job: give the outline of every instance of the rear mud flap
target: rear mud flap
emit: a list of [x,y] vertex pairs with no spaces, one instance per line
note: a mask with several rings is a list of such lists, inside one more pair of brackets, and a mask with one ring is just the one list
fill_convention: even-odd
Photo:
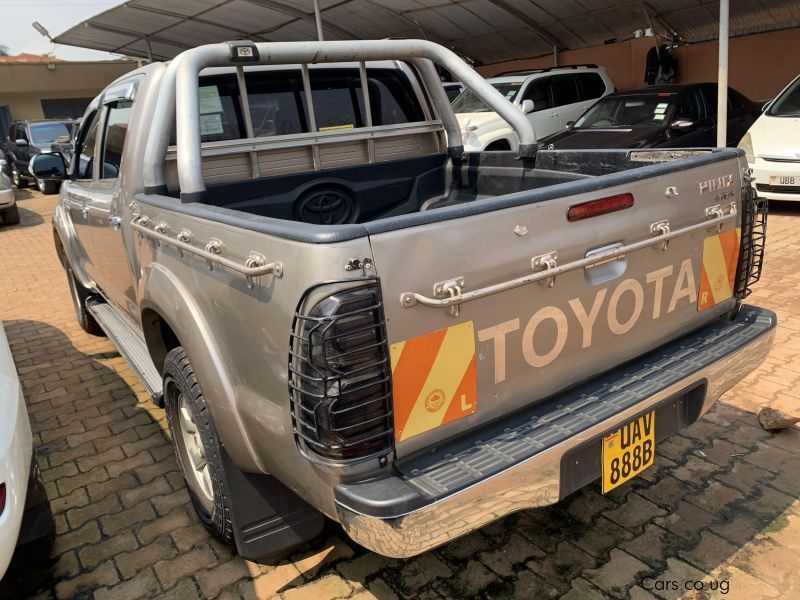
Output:
[[245,559],[256,560],[284,552],[297,545],[313,539],[322,533],[327,519],[272,476],[245,473],[237,468],[223,447],[221,454],[224,466],[224,475],[231,502],[231,517],[237,551]]

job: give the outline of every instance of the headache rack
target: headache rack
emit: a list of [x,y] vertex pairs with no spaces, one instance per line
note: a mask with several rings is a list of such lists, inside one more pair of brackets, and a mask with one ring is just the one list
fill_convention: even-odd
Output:
[[303,455],[313,462],[329,465],[341,461],[351,464],[385,454],[392,449],[394,436],[391,391],[391,373],[380,291],[376,281],[367,279],[367,285],[341,290],[318,301],[310,311],[304,312],[309,293],[327,284],[318,285],[306,292],[295,314],[290,340],[289,367],[289,389],[293,429],[298,447]]
[[741,228],[741,242],[739,262],[734,291],[736,299],[745,299],[751,292],[751,286],[760,280],[765,248],[768,207],[768,202],[766,198],[757,197],[755,191],[750,188],[750,192],[744,200],[743,205]]

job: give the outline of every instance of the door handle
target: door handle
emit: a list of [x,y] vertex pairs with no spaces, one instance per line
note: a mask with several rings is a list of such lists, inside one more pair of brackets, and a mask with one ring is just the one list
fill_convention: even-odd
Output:
[[89,212],[89,208],[87,204],[84,202],[85,203],[80,203],[79,206],[80,211],[84,217],[87,217]]
[[117,231],[120,227],[122,221],[122,217],[115,215],[109,215],[107,219],[111,225],[113,231]]

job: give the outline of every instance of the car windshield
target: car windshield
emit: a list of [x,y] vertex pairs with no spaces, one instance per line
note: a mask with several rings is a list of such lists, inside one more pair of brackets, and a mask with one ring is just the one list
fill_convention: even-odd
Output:
[[771,116],[800,116],[800,77],[798,77],[782,94],[775,99],[769,109],[767,114]]
[[31,126],[32,141],[35,145],[52,143],[58,138],[62,136],[70,137],[70,128],[68,123],[53,122],[55,123],[36,124]]
[[[467,89],[456,98],[452,104],[454,113],[491,112],[491,109],[481,100],[471,90]],[[513,102],[522,86],[522,82],[502,82],[491,83],[492,86],[504,96],[509,102]]]
[[613,128],[647,127],[661,125],[665,120],[670,108],[671,97],[662,95],[642,96],[619,96],[603,98],[596,103],[579,118],[575,124],[574,129]]

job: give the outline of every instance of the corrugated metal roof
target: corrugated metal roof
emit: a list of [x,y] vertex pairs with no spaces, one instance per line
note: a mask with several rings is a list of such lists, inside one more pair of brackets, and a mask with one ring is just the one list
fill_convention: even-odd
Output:
[[[676,32],[685,41],[709,40],[717,35],[719,12],[717,0],[321,0],[323,28],[326,39],[426,38],[442,44],[480,65],[513,59],[538,56],[551,52],[555,44],[561,50],[599,45],[612,38],[628,39],[635,30],[653,26],[658,33]],[[300,41],[317,39],[312,0],[169,0],[131,0],[79,24],[56,37],[55,42],[147,58],[149,46],[154,59],[170,59],[186,48],[208,43],[237,39],[261,41]],[[800,21],[800,3],[796,0],[737,0],[731,4],[731,36],[798,25]]]

